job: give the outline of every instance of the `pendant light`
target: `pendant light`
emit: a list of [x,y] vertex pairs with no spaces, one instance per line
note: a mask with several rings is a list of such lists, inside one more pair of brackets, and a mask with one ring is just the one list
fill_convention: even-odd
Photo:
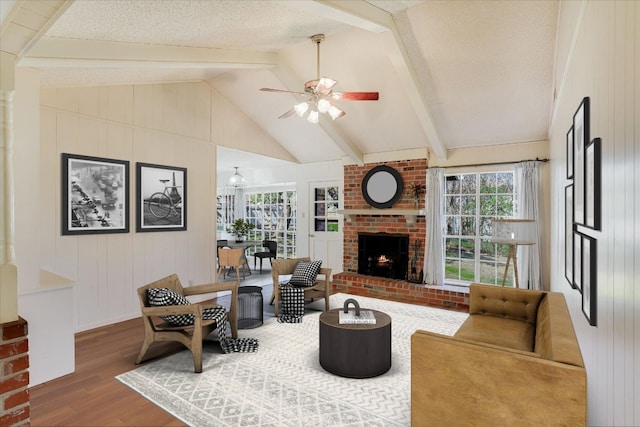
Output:
[[231,176],[229,177],[227,181],[227,185],[231,187],[238,188],[245,187],[246,185],[246,180],[243,176],[239,174],[238,169],[238,167],[235,167],[235,173]]

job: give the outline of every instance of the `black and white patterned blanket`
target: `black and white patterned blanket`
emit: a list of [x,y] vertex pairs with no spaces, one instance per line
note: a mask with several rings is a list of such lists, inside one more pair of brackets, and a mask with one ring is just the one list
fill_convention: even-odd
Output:
[[217,307],[215,308],[208,308],[203,311],[203,318],[208,320],[212,319],[216,321],[218,337],[221,347],[224,353],[243,352],[256,352],[258,348],[258,340],[254,338],[236,338],[238,339],[228,338],[226,335],[227,313],[225,307]]
[[304,315],[304,288],[288,283],[279,283],[281,305],[277,321],[281,323],[301,323]]

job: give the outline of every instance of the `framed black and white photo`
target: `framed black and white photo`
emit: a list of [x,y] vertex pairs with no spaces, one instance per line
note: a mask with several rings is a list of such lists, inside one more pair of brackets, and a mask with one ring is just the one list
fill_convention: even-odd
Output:
[[586,235],[582,235],[582,310],[590,325],[597,326],[597,242],[595,238]]
[[574,230],[573,235],[573,276],[573,287],[582,293],[582,242],[583,244],[582,234]]
[[574,162],[573,170],[574,188],[574,221],[576,224],[585,225],[584,201],[585,189],[585,177],[584,173],[585,163],[585,149],[589,140],[589,116],[590,106],[589,97],[584,97],[573,118],[574,140],[574,150],[573,154]]
[[573,184],[565,186],[565,277],[572,288],[575,288],[573,269],[574,267],[574,258],[573,225]]
[[136,221],[136,231],[141,232],[164,231],[181,231],[187,229],[187,172],[186,168],[159,165],[144,163],[137,163],[136,180],[136,202],[137,206]]
[[61,203],[62,235],[118,233],[129,233],[129,161],[78,155],[63,153],[61,168],[62,174]]
[[573,160],[574,146],[574,128],[572,125],[567,133],[566,138],[566,179],[573,179],[573,166],[574,158]]
[[601,138],[595,138],[586,146],[585,153],[585,226],[595,230],[601,230]]

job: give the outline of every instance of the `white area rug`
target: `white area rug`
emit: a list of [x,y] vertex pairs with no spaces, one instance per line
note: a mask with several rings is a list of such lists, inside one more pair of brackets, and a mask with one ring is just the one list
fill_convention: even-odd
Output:
[[305,315],[302,323],[294,324],[278,323],[275,318],[268,319],[262,327],[239,331],[240,337],[259,338],[259,350],[255,353],[222,354],[217,343],[207,344],[203,356],[203,373],[194,374],[191,353],[186,350],[120,375],[116,378],[187,424],[194,426],[382,426],[410,426],[410,336],[419,328],[452,336],[466,318],[467,314],[440,309],[335,293],[330,300],[331,308],[341,308],[346,298],[355,298],[363,309],[375,309],[389,314],[392,319],[392,367],[386,374],[368,379],[349,379],[333,375],[323,370],[318,361],[319,312]]

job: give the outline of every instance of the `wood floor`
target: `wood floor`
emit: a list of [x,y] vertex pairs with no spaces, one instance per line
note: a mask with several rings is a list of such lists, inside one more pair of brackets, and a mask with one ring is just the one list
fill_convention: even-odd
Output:
[[[30,389],[31,426],[184,426],[185,424],[152,403],[114,378],[115,376],[136,368],[134,363],[144,336],[142,319],[135,319],[77,334],[75,339],[76,347],[76,371],[63,377],[41,384]],[[185,348],[178,344],[168,343],[155,345],[150,352],[151,357],[173,353]]]
[[[31,426],[185,426],[182,422],[118,381],[113,377],[136,368],[134,363],[144,336],[143,324],[141,318],[131,320],[76,334],[76,372],[36,386],[30,389],[30,410]],[[148,360],[169,355],[184,349],[180,344],[170,343],[153,344],[148,354]],[[271,295],[271,286],[263,287],[263,296],[266,301]],[[273,308],[265,310],[265,318],[272,314]],[[260,276],[270,278],[269,271]],[[243,281],[242,285],[252,284]],[[264,307],[269,307],[267,300]]]

